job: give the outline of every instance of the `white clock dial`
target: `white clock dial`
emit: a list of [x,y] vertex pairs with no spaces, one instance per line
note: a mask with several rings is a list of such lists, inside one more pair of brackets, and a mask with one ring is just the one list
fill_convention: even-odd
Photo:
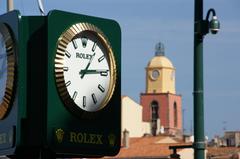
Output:
[[[110,99],[112,95],[115,85],[116,76],[115,69],[115,64],[113,54],[110,46],[102,33],[96,28],[94,26],[87,23],[83,23],[84,25],[81,23],[72,26],[60,39],[57,52],[55,63],[55,69],[57,84],[59,91],[61,96],[68,108],[72,105],[81,109],[88,112],[95,112],[105,107],[107,103]],[[76,34],[69,39],[65,39],[65,35],[67,36],[68,32],[70,33],[73,29]],[[62,93],[61,90],[65,90]],[[67,100],[71,102],[66,102]]]
[[78,107],[87,111],[96,111],[104,100],[105,96],[106,96],[109,89],[110,83],[110,72],[108,55],[106,54],[106,50],[99,40],[98,40],[91,34],[86,34],[79,37],[74,38],[67,46],[65,53],[63,66],[64,70],[64,78],[69,94]]

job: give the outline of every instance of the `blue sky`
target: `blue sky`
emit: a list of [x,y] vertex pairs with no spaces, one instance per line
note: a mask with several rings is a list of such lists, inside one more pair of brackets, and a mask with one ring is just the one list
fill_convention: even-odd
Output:
[[[154,48],[156,43],[160,41],[165,44],[165,54],[172,62],[176,69],[176,89],[178,93],[182,95],[184,114],[184,125],[187,132],[190,132],[191,126],[191,122],[193,119],[193,98],[192,94],[193,90],[193,26],[194,0],[92,0],[53,0],[49,1],[43,0],[46,13],[50,10],[56,9],[95,16],[113,19],[117,21],[120,25],[122,30],[122,94],[127,95],[139,102],[140,93],[145,91],[145,68],[148,62],[154,55]],[[207,136],[212,137],[216,134],[222,135],[224,127],[227,130],[240,130],[239,118],[240,110],[240,70],[239,72],[240,64],[240,10],[240,0],[204,0],[204,18],[208,9],[214,7],[221,24],[221,31],[216,35],[208,34],[204,40],[204,80],[205,84],[204,88],[205,94],[205,131]],[[15,0],[15,8],[21,11],[22,15],[40,15],[37,4],[37,0]],[[4,13],[6,9],[6,1],[1,1],[0,14]]]

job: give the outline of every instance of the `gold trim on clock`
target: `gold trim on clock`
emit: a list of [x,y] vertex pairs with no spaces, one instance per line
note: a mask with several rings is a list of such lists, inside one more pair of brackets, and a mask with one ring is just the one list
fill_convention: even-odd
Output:
[[3,97],[3,101],[0,104],[0,120],[4,119],[9,111],[11,107],[13,98],[14,86],[15,67],[15,53],[14,41],[8,28],[5,24],[1,23],[0,24],[0,31],[3,36],[3,38],[5,42],[6,51],[7,55],[7,78],[5,92]]
[[[64,57],[67,46],[72,40],[80,34],[84,32],[88,32],[94,35],[98,38],[99,38],[103,45],[107,51],[108,56],[109,60],[110,74],[110,84],[108,92],[105,98],[101,104],[99,105],[101,105],[97,111],[100,110],[105,107],[110,100],[113,94],[115,88],[116,78],[116,66],[114,58],[114,55],[110,44],[103,32],[98,28],[92,24],[88,23],[78,23],[73,25],[62,34],[59,38],[57,43],[57,47],[55,59],[55,76],[57,88],[60,95],[66,107],[74,107],[75,104],[68,92],[67,89],[64,78],[64,72],[63,68],[64,62]],[[72,109],[76,110],[76,107]]]

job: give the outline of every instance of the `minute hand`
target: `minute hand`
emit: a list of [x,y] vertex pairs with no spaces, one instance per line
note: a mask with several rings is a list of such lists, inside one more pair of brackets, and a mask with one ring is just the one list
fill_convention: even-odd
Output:
[[80,72],[81,76],[83,74],[101,74],[103,76],[107,76],[109,70],[99,69],[97,70],[81,70]]

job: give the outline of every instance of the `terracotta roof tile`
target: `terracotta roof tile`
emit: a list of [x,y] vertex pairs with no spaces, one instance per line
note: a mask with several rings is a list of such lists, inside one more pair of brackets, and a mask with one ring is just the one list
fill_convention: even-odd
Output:
[[173,144],[165,143],[159,143],[157,142],[166,137],[162,136],[158,136],[156,137],[149,137],[135,138],[131,138],[130,140],[130,144],[129,148],[126,148],[122,147],[118,155],[114,157],[109,157],[112,158],[131,158],[136,157],[134,158],[143,157],[168,157],[172,152],[172,150],[169,150],[169,146],[180,145],[186,145],[181,142],[182,143],[171,143]]
[[209,147],[207,148],[208,152],[208,156],[217,156],[232,155],[238,153],[240,153],[240,147]]

